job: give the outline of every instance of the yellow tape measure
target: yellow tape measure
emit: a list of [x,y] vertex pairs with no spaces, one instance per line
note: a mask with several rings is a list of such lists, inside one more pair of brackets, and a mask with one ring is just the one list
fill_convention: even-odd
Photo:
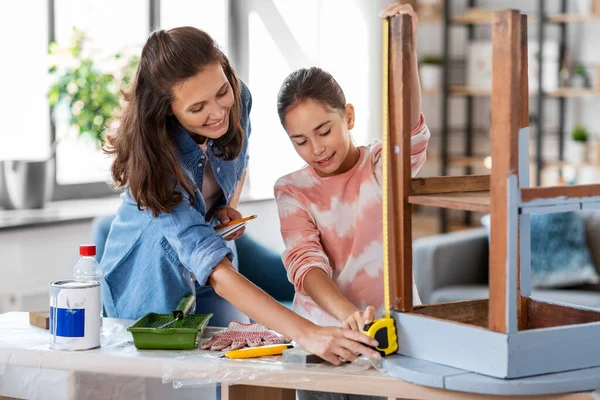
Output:
[[382,73],[382,161],[382,202],[383,212],[382,216],[383,226],[383,268],[384,290],[384,296],[385,318],[390,318],[389,274],[389,255],[388,248],[389,244],[388,205],[388,172],[389,162],[388,158],[389,144],[389,99],[388,95],[389,85],[389,22],[386,18],[383,22],[383,29],[382,33],[383,43],[383,57],[382,62],[383,66]]
[[390,317],[389,274],[389,254],[388,247],[389,243],[388,206],[388,170],[389,132],[388,121],[389,109],[388,105],[389,75],[389,20],[384,19],[382,29],[382,52],[383,56],[382,63],[383,67],[382,72],[382,120],[382,201],[383,255],[384,302],[385,317],[365,326],[363,332],[368,336],[376,339],[379,344],[376,349],[383,355],[388,355],[396,352],[398,347],[395,321]]

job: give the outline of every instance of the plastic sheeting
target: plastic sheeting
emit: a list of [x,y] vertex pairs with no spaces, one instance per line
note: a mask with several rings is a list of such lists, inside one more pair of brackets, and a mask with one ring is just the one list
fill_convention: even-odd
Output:
[[[301,372],[320,370],[330,371],[334,368],[336,373],[357,373],[371,368],[370,360],[364,358],[340,367],[333,367],[325,364],[298,365],[281,363],[281,357],[267,357],[245,360],[229,360],[222,358],[223,353],[198,350],[137,350],[133,344],[132,336],[126,329],[133,321],[106,318],[104,322],[101,338],[101,348],[87,351],[56,351],[49,348],[49,331],[29,325],[28,313],[15,312],[0,315],[0,396],[40,399],[83,398],[106,399],[129,399],[133,398],[158,399],[216,398],[217,383],[233,383],[261,378],[261,382],[275,382],[279,383],[310,382],[310,377]],[[219,329],[207,328],[203,340],[207,339]]]

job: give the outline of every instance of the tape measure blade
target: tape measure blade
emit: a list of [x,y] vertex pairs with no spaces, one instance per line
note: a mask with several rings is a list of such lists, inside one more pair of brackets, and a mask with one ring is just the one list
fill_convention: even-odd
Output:
[[388,197],[389,190],[388,186],[389,172],[388,170],[389,166],[389,101],[388,93],[389,89],[389,19],[383,20],[382,40],[383,46],[382,50],[383,57],[382,62],[383,66],[382,73],[382,108],[383,112],[382,131],[382,181],[383,235],[383,262],[384,296],[384,309],[386,318],[390,318],[389,273],[389,252]]

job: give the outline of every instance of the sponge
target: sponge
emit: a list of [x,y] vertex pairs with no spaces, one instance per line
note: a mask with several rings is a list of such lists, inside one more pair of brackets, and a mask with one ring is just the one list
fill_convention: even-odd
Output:
[[325,362],[322,358],[314,354],[313,354],[302,348],[292,348],[283,351],[282,356],[282,360],[284,363],[299,364],[315,364]]

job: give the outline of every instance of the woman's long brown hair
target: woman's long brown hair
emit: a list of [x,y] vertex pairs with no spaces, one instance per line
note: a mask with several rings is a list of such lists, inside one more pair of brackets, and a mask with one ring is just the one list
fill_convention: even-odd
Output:
[[240,83],[228,60],[211,37],[201,30],[191,27],[179,27],[167,31],[161,30],[152,33],[143,49],[136,75],[128,92],[123,92],[125,105],[117,128],[107,136],[106,153],[116,157],[110,169],[116,188],[128,187],[140,210],[148,209],[156,216],[163,212],[168,212],[183,200],[179,185],[189,194],[190,202],[195,202],[195,183],[181,168],[181,162],[173,138],[173,130],[179,124],[171,112],[172,87],[196,75],[206,66],[216,62],[221,64],[234,93],[234,104],[230,111],[228,132],[220,138],[213,141],[216,155],[226,160],[235,159],[240,153],[245,136],[240,123],[241,112]]

